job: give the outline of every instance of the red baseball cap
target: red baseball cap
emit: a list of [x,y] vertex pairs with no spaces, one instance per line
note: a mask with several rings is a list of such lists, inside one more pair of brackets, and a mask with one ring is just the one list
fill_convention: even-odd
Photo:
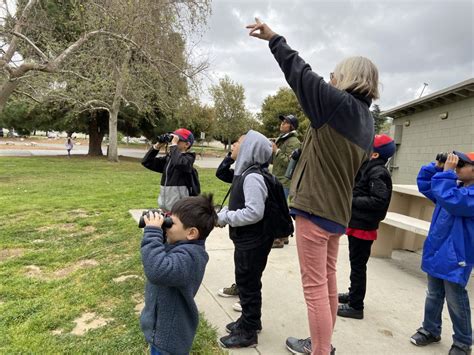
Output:
[[453,151],[454,154],[459,157],[459,159],[465,162],[466,163],[474,165],[474,152],[466,153],[459,152],[457,151]]
[[194,142],[194,137],[192,133],[192,132],[187,129],[183,128],[179,128],[172,133],[176,135],[177,135],[181,141],[188,142],[192,146]]

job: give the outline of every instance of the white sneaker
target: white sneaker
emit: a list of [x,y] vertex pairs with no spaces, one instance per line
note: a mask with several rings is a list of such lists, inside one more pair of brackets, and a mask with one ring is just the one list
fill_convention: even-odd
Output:
[[242,308],[240,302],[241,301],[234,303],[232,307],[234,311],[238,312],[242,312]]

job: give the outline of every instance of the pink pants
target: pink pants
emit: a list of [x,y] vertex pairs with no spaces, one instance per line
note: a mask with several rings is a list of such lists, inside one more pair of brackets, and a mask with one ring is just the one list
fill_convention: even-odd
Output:
[[340,235],[331,233],[321,228],[304,217],[296,216],[296,238],[298,255],[305,299],[307,306],[309,324],[312,343],[312,355],[329,355],[331,348],[331,339],[336,319],[338,303],[336,276],[336,266]]

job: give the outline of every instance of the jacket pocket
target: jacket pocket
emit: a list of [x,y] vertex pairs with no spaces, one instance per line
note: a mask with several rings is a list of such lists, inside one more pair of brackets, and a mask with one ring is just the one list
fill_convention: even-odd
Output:
[[300,189],[301,185],[304,175],[307,165],[307,161],[305,160],[303,164],[304,164],[302,168],[301,167],[301,171],[297,178],[296,191],[297,193]]

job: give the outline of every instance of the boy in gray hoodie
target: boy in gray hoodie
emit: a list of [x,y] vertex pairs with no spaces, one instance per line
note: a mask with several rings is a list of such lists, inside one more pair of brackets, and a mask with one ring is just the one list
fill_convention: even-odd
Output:
[[258,343],[257,332],[261,330],[261,308],[262,304],[261,289],[262,285],[261,279],[274,238],[267,235],[264,230],[264,223],[265,203],[268,195],[268,191],[261,169],[267,169],[272,153],[272,144],[266,137],[255,131],[251,130],[232,145],[231,158],[235,160],[229,206],[218,212],[218,225],[222,227],[228,224],[231,238],[234,244],[235,281],[238,288],[242,313],[238,320],[227,325],[226,329],[230,334],[221,338],[219,343],[226,348],[255,347]]

